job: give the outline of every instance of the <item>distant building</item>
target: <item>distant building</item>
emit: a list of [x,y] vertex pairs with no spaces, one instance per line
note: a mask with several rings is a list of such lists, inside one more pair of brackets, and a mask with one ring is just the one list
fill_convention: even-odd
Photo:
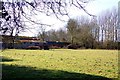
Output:
[[9,48],[14,48],[21,49],[26,48],[30,46],[36,46],[40,44],[41,44],[39,39],[34,37],[30,37],[20,36],[16,36],[18,37],[12,36],[13,37],[6,35],[1,35],[0,45],[0,49]]
[[1,38],[0,45],[0,49],[10,48],[21,49],[29,49],[30,47],[30,49],[34,48],[39,49],[44,49],[44,48],[48,49],[48,47],[53,48],[53,47],[56,48],[54,47],[61,48],[62,48],[70,44],[66,42],[51,41],[49,41],[41,42],[39,38],[33,37],[20,36],[14,37],[16,36],[11,36],[13,37],[6,35],[2,35]]
[[15,48],[22,49],[26,49],[30,47],[31,46],[37,46],[41,47],[43,44],[44,43],[37,40],[20,40],[16,43],[15,44]]

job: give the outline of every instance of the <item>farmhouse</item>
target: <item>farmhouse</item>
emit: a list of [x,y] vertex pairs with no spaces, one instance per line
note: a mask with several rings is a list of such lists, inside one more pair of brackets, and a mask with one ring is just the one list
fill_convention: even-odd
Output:
[[0,49],[10,48],[21,49],[41,49],[56,48],[61,48],[66,46],[70,44],[66,42],[49,41],[41,42],[39,38],[35,37],[29,37],[23,36],[19,36],[15,37],[15,36],[10,37],[12,36],[2,35],[2,38],[0,39],[2,39],[0,43],[1,46]]
[[41,48],[39,47],[43,45],[43,42],[38,41],[40,40],[32,39],[23,39],[25,40],[21,39],[23,40],[19,40],[15,43],[14,48],[22,49],[26,49],[34,46],[35,47],[36,45],[36,48]]
[[1,35],[0,47],[1,45],[0,49],[9,48],[15,48],[20,49],[27,48],[29,46],[34,46],[39,43],[40,45],[40,42],[38,38],[32,37],[19,36],[15,37],[15,36]]

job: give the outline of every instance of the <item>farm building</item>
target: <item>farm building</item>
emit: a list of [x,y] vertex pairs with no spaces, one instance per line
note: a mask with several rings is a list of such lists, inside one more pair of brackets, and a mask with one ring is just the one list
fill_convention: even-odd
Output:
[[19,40],[16,44],[15,42],[14,48],[22,49],[26,49],[32,47],[32,46],[36,46],[36,48],[42,46],[43,44],[44,43],[34,40]]
[[15,36],[12,37],[4,35],[3,34],[2,39],[0,43],[1,47],[0,46],[1,49],[8,48],[23,49],[32,49],[33,48],[38,49],[42,49],[47,48],[45,49],[52,48],[62,48],[70,44],[66,42],[49,41],[41,42],[39,38],[33,37],[27,37],[23,36],[13,37]]
[[1,38],[1,43],[0,41],[1,48],[0,46],[1,49],[8,48],[15,48],[20,49],[27,48],[29,46],[36,46],[37,44],[41,44],[38,38],[33,37],[29,37],[17,36],[19,37],[11,36],[13,37],[6,35],[2,35]]

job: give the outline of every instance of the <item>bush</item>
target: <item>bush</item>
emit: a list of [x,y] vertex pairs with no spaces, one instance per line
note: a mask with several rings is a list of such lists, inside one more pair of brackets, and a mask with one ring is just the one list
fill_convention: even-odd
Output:
[[107,41],[103,43],[103,49],[118,49],[119,45],[118,47],[118,42],[108,41]]
[[80,46],[76,44],[71,44],[66,47],[69,49],[76,49],[80,48]]
[[49,46],[45,43],[43,45],[44,50],[49,50]]

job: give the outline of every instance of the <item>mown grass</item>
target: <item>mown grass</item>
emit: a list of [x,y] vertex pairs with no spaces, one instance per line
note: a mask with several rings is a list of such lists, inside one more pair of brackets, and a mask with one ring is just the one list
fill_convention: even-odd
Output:
[[[98,77],[100,78],[100,75],[102,79],[102,77],[111,78],[117,78],[118,76],[118,51],[116,50],[77,50],[58,49],[50,50],[15,50],[10,49],[12,50],[6,50],[2,52],[1,52],[3,59],[4,60],[0,63],[3,64],[3,78],[42,78],[80,78],[81,80],[85,80],[92,77],[92,78],[97,77],[95,80],[99,80]],[[95,79],[90,79],[93,80]],[[102,80],[101,78],[100,80]],[[5,77],[6,76],[8,77]]]

